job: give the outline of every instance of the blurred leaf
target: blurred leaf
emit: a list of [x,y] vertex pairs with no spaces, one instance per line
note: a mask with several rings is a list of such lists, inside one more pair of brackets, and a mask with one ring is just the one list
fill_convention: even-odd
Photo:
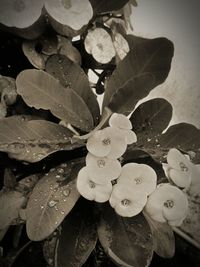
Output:
[[85,159],[81,158],[70,162],[66,164],[62,164],[55,169],[53,169],[42,178],[39,181],[34,188],[27,205],[27,212],[26,210],[27,220],[26,227],[28,236],[31,240],[36,241],[42,240],[46,238],[58,227],[65,217],[71,210],[77,201],[80,196],[76,188],[76,178],[78,173],[80,169],[84,164],[84,160]]
[[[165,38],[155,38],[157,39],[147,40],[136,45],[134,49],[130,51],[127,55],[117,66],[107,83],[106,88],[103,104],[103,107],[107,106],[111,107],[112,111],[118,112],[122,110],[124,113],[128,113],[134,109],[136,102],[135,97],[137,101],[143,98],[148,95],[151,90],[158,85],[164,82],[168,75],[171,66],[171,62],[173,55],[174,48],[172,42]],[[131,99],[134,102],[131,106]],[[119,103],[116,101],[120,101]]]
[[59,80],[60,82],[63,86],[73,90],[81,97],[87,105],[91,112],[93,116],[95,123],[99,123],[98,122],[100,116],[99,105],[95,96],[90,87],[88,78],[87,76],[81,68],[81,67],[63,55],[57,55],[54,55],[49,58],[46,64],[46,71]]
[[90,0],[90,2],[93,8],[95,14],[96,13],[108,13],[114,11],[116,11],[120,9],[127,3],[128,3],[128,0],[114,0],[116,1],[110,0],[104,0],[98,1],[100,0]]
[[151,231],[149,226],[147,222],[142,214],[129,218],[122,217],[117,215],[112,208],[107,206],[103,213],[103,215],[98,228],[99,239],[105,251],[118,266],[135,267],[144,267],[149,265],[152,258],[153,252],[153,243]]
[[64,267],[79,267],[83,265],[95,247],[97,240],[97,235],[96,226],[92,212],[93,204],[94,203],[81,199],[74,208],[66,218],[62,224],[62,228],[60,237],[58,243],[57,249],[55,255],[55,266]]
[[14,220],[18,219],[19,215],[19,211],[25,203],[26,202],[26,198],[22,195],[22,193],[12,190],[13,191],[3,191],[3,189],[0,193],[0,228],[1,230],[5,228],[11,224]]
[[145,102],[138,106],[138,107],[133,113],[130,119],[132,123],[133,127],[133,131],[137,134],[139,139],[145,138],[149,138],[153,135],[154,136],[163,132],[167,127],[172,117],[172,107],[170,103],[166,100],[161,98],[156,98]]
[[166,223],[161,223],[153,220],[148,216],[145,213],[145,218],[146,218],[150,226],[152,232],[153,238],[154,251],[161,257],[166,258],[171,258],[174,256],[175,252],[175,240],[173,231],[171,226],[170,226]]
[[66,128],[57,124],[48,121],[42,120],[33,120],[27,121],[27,118],[23,116],[13,116],[0,120],[0,151],[7,152],[10,157],[20,160],[24,160],[30,162],[35,162],[39,161],[47,156],[52,153],[59,150],[71,150],[75,148],[80,146],[80,144],[71,142],[72,136],[71,132]]
[[43,71],[39,70],[30,69],[22,71],[17,77],[16,82],[17,87],[17,91],[28,105],[37,109],[41,108],[47,110],[51,110],[52,114],[59,118],[59,119],[64,120],[73,125],[85,131],[89,131],[93,126],[93,119],[91,114],[88,108],[81,97],[74,91],[63,87],[54,77],[47,73]]

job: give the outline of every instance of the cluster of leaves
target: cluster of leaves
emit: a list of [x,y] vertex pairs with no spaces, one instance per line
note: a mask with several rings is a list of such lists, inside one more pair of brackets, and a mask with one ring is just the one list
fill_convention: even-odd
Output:
[[[172,257],[175,249],[173,231],[167,224],[155,222],[141,214],[131,218],[124,218],[117,215],[112,208],[107,205],[100,205],[82,199],[76,188],[76,182],[77,174],[85,162],[85,140],[79,136],[90,132],[106,123],[110,115],[114,112],[128,115],[134,111],[130,119],[138,139],[137,143],[130,146],[122,159],[122,164],[130,162],[144,162],[151,165],[156,171],[160,179],[165,178],[161,163],[165,161],[166,155],[170,148],[175,147],[192,157],[195,163],[199,163],[200,131],[192,125],[183,123],[172,126],[164,133],[172,117],[172,106],[165,99],[157,98],[146,102],[135,108],[139,100],[147,96],[152,89],[164,82],[169,73],[174,50],[172,42],[165,38],[145,39],[130,35],[125,35],[130,50],[124,59],[116,65],[114,61],[108,64],[100,64],[93,59],[83,49],[83,44],[87,29],[84,30],[78,42],[74,42],[81,56],[81,63],[60,52],[59,44],[52,45],[50,50],[45,47],[46,38],[40,39],[41,48],[39,53],[34,52],[33,56],[28,53],[28,59],[43,59],[42,64],[38,66],[38,61],[29,60],[36,68],[24,70],[17,75],[15,83],[18,96],[17,103],[23,103],[32,108],[40,110],[36,116],[28,112],[19,115],[13,107],[12,115],[0,120],[0,152],[6,152],[11,159],[26,162],[26,169],[31,169],[34,164],[41,161],[44,168],[38,173],[27,177],[25,174],[15,177],[8,167],[4,175],[4,187],[0,194],[0,235],[2,240],[10,225],[26,223],[27,236],[33,241],[45,240],[44,245],[48,265],[61,267],[70,266],[82,266],[94,249],[98,239],[107,255],[114,261],[117,266],[129,266],[142,267],[150,264],[154,252],[163,257]],[[105,19],[124,6],[129,1],[99,1],[91,0],[94,14],[92,25],[88,24],[88,28],[93,27]],[[96,97],[91,88],[88,76],[88,71],[97,69],[103,70],[103,80],[100,74],[100,83],[105,89],[102,107],[102,116]],[[68,151],[67,158],[50,169],[45,169],[45,164],[53,157],[58,158],[60,151]],[[54,36],[53,40],[57,40],[57,32],[53,32]],[[25,43],[23,47],[24,51],[28,51]],[[53,245],[47,246],[52,241]]]

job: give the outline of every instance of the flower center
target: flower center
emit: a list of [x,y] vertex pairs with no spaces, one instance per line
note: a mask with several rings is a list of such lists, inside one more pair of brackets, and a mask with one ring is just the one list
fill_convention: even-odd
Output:
[[100,43],[98,43],[97,46],[100,51],[103,51],[103,45]]
[[142,183],[142,179],[138,177],[134,179],[136,184],[137,185]]
[[110,145],[111,141],[110,138],[106,138],[102,140],[102,144],[105,145]]
[[14,0],[13,6],[14,10],[18,12],[20,12],[24,10],[26,6],[23,0],[16,0],[15,2]]
[[96,187],[95,183],[94,182],[90,180],[89,183],[89,187],[93,189]]
[[170,209],[171,208],[175,207],[174,206],[174,201],[172,200],[167,200],[164,204],[165,207]]
[[188,167],[182,162],[180,162],[179,165],[181,169],[181,171],[186,172],[188,171]]
[[121,203],[123,206],[127,206],[130,205],[131,201],[127,199],[123,199],[121,202]]
[[104,161],[106,160],[100,159],[102,160],[98,160],[97,163],[98,167],[101,168],[105,167],[106,162]]

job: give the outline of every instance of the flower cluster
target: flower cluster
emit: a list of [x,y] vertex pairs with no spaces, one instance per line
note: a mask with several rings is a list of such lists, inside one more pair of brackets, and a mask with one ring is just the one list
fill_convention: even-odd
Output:
[[131,217],[136,215],[143,211],[154,220],[161,222],[166,222],[172,226],[179,226],[186,217],[188,208],[188,202],[186,194],[179,188],[187,188],[193,184],[192,181],[197,181],[197,171],[199,175],[199,166],[192,164],[188,158],[176,149],[171,149],[167,156],[167,164],[162,164],[169,182],[157,185],[157,175],[153,168],[145,164],[131,163],[127,163],[122,168],[119,159],[127,149],[127,145],[136,142],[137,138],[135,134],[132,130],[132,125],[129,119],[125,115],[113,113],[109,121],[109,126],[101,130],[97,130],[88,138],[86,146],[88,151],[86,158],[86,166],[81,169],[78,175],[77,182],[77,189],[82,196],[89,200],[93,200],[97,202],[104,202],[109,201],[110,204],[120,216]]
[[196,165],[191,162],[189,156],[183,154],[178,150],[174,148],[169,150],[169,152],[167,156],[167,164],[163,164],[163,168],[165,172],[167,178],[177,186],[183,189],[187,190],[193,195],[200,195],[200,165]]
[[132,125],[129,119],[125,116],[121,114],[114,113],[111,117],[109,121],[109,126],[101,130],[97,130],[88,138],[86,146],[88,151],[89,151],[86,157],[86,166],[80,170],[77,180],[77,188],[80,194],[87,199],[92,200],[99,202],[104,202],[109,200],[111,195],[112,189],[112,181],[117,179],[120,175],[122,170],[120,161],[118,159],[123,155],[127,148],[127,145],[136,142],[137,138],[135,134],[132,130]]

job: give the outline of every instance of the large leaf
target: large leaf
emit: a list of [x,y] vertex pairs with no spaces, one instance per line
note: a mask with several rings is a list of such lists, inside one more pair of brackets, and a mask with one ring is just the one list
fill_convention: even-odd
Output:
[[142,214],[129,218],[122,217],[117,215],[112,208],[107,206],[103,213],[103,215],[98,228],[99,239],[105,251],[118,266],[135,267],[141,267],[148,266],[151,260],[153,253],[153,243],[151,231],[149,226],[147,222]]
[[57,249],[55,255],[55,267],[78,267],[82,266],[89,256],[92,251],[95,247],[97,239],[97,232],[93,214],[92,213],[93,203],[80,199],[81,201],[77,203],[75,207],[65,219],[62,225],[61,234],[58,242]]
[[[155,87],[160,84],[164,82],[168,75],[170,68],[174,50],[173,45],[168,39],[164,38],[157,38],[150,40],[144,39],[144,41],[137,44],[118,65],[109,80],[107,84],[103,103],[103,107],[107,106],[111,106],[116,112],[122,108],[123,102],[125,102],[123,109],[124,112],[126,109],[126,103],[128,100],[128,105],[127,110],[130,111],[130,103],[132,98],[133,103],[131,108],[134,109],[135,105],[135,96],[138,100],[144,97]],[[117,96],[119,89],[120,94],[123,98],[118,105],[116,98],[120,100],[120,97]],[[132,94],[130,94],[131,88],[132,90]],[[149,79],[149,85],[147,80]],[[140,90],[140,93],[137,91]]]
[[73,89],[77,94],[81,96],[89,108],[93,116],[93,118],[96,124],[98,121],[100,116],[99,105],[95,96],[90,87],[88,78],[87,76],[78,64],[75,63],[66,57],[67,56],[57,54],[52,56],[47,60],[46,65],[46,71],[59,80],[61,84],[65,87]]
[[90,2],[93,8],[94,13],[106,13],[119,10],[120,9],[127,3],[128,3],[128,0],[114,0],[116,1],[110,0],[104,0],[98,1],[100,0],[90,0]]
[[71,142],[72,138],[72,133],[66,128],[57,124],[48,121],[42,120],[32,120],[28,121],[27,117],[21,116],[13,116],[0,120],[0,151],[9,153],[9,156],[19,160],[24,160],[30,162],[35,162],[39,161],[47,156],[52,153],[59,150],[71,150],[75,148],[80,146],[80,144]]
[[14,220],[18,219],[19,215],[19,210],[22,208],[26,201],[26,199],[23,195],[22,193],[12,190],[10,191],[1,191],[0,194],[0,230],[1,230],[9,226]]
[[93,126],[93,119],[91,114],[87,106],[83,100],[75,91],[65,88],[61,85],[59,81],[49,74],[41,70],[28,69],[23,71],[17,76],[16,83],[17,87],[17,91],[28,105],[37,109],[41,108],[46,110],[50,110],[52,113],[54,115],[60,119],[65,121],[85,131],[89,131]]
[[152,220],[149,216],[145,214],[145,218],[146,218],[150,226],[152,233],[153,237],[154,251],[161,257],[166,258],[170,258],[174,256],[175,252],[175,240],[173,231],[171,226],[170,226],[166,223],[162,223]]
[[133,127],[133,130],[138,134],[138,138],[141,139],[142,137],[147,139],[159,134],[163,132],[167,127],[172,117],[172,107],[170,103],[166,100],[161,98],[156,98],[145,102],[138,106],[138,107],[133,113],[130,119],[132,123]]
[[53,169],[42,178],[39,181],[34,188],[27,205],[26,215],[27,219],[26,227],[29,238],[34,241],[42,240],[46,238],[58,227],[65,217],[71,210],[74,206],[80,196],[76,188],[76,179],[78,172],[83,165],[84,159],[81,158],[59,166],[55,169]]

